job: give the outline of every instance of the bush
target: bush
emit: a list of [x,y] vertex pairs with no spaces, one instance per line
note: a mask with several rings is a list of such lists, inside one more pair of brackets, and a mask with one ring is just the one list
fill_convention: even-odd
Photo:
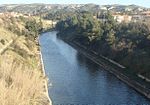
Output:
[[5,40],[3,39],[2,38],[0,42],[4,45],[5,45]]

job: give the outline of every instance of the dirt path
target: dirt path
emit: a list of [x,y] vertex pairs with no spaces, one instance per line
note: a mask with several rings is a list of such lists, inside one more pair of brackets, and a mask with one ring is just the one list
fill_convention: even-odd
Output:
[[15,41],[13,40],[12,40],[8,42],[4,47],[0,49],[0,56],[11,44]]

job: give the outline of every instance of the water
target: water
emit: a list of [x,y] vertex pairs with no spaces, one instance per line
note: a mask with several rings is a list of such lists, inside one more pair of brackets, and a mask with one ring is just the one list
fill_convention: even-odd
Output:
[[51,98],[54,105],[60,104],[64,105],[68,104],[68,105],[72,104],[73,105],[104,105],[111,104],[116,105],[121,104],[126,105],[130,104],[130,105],[134,104],[143,105],[150,105],[150,101],[142,95],[137,92],[132,88],[127,85],[118,79],[113,75],[88,59],[81,54],[75,49],[70,46],[66,43],[56,37],[56,33],[54,30],[53,32],[49,32],[45,33],[40,36],[40,41],[46,73],[48,76],[51,84],[53,85],[49,87],[49,94]]

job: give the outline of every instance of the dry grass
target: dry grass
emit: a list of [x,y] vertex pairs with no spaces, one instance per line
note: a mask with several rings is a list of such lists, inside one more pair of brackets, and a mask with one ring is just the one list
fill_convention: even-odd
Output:
[[[24,36],[19,36],[19,37],[15,34],[14,33],[7,30],[8,26],[12,25],[16,27],[19,27],[19,29],[24,29],[24,24],[18,20],[14,19],[14,21],[6,17],[0,17],[0,40],[4,40],[6,44],[17,37],[18,37],[12,45],[8,47],[6,51],[1,55],[0,56],[0,105],[48,105],[48,98],[46,93],[44,93],[44,82],[46,78],[45,78],[41,72],[40,59],[40,58],[37,52],[38,52],[38,47],[35,42]],[[0,49],[4,47],[5,45],[0,42]]]
[[[4,46],[8,43],[10,43],[8,42],[16,38],[17,36],[11,32],[5,29],[0,26],[0,48],[4,48],[2,47]],[[1,42],[1,40],[4,40],[5,44],[3,45]]]
[[[47,99],[46,94],[42,91],[44,91],[44,85],[43,80],[44,82],[45,78],[41,72],[40,63],[40,59],[38,55],[36,55],[36,51],[37,47],[36,44],[21,36],[14,42],[12,46],[10,46],[4,54],[0,55],[0,105],[47,105]],[[33,53],[35,56],[30,57],[31,53]],[[27,46],[25,46],[29,44],[31,48],[30,48]]]
[[43,90],[43,84],[44,78],[41,73],[40,71],[34,70],[27,70],[29,69],[22,64],[19,64],[18,62],[13,59],[9,59],[9,56],[5,57],[6,58],[4,62],[2,60],[0,63],[0,105],[45,105],[42,103],[44,95]]

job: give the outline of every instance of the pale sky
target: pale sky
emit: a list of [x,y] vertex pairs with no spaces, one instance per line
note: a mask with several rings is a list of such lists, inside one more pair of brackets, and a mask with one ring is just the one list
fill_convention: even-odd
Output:
[[149,7],[150,9],[150,0],[1,0],[0,4],[18,4],[22,3],[26,4],[33,3],[38,3],[53,4],[83,4],[92,3],[101,5],[110,4],[125,4],[123,5],[135,4],[141,6]]

